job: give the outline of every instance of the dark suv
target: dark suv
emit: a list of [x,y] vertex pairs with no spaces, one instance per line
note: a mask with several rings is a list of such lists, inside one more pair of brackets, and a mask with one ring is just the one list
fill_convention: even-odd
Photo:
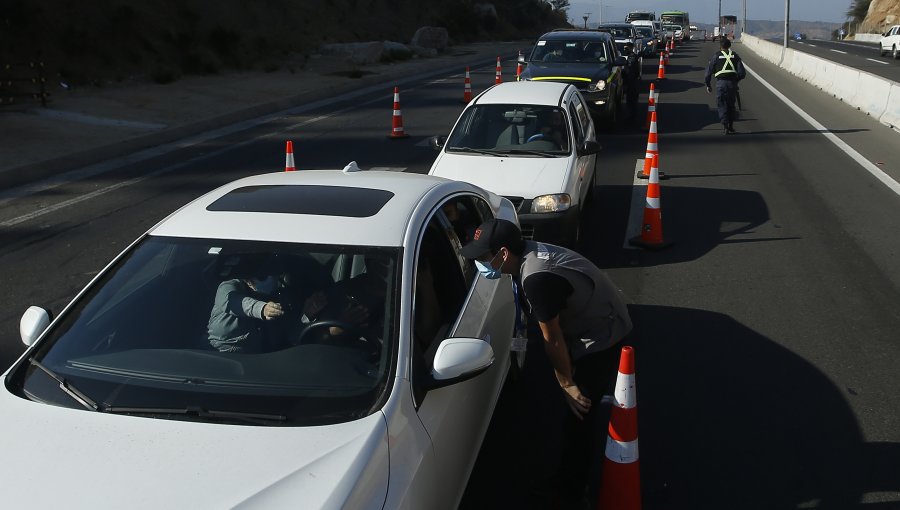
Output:
[[624,70],[623,77],[626,101],[632,110],[638,101],[642,82],[643,52],[643,39],[635,26],[627,23],[612,23],[608,24],[602,24],[598,27],[598,31],[609,33],[613,38],[618,51],[627,61]]
[[624,94],[623,68],[627,63],[627,59],[620,54],[610,34],[595,30],[583,30],[559,29],[541,36],[536,43],[534,48],[525,61],[527,65],[521,76],[521,80],[536,81],[553,81],[574,84],[586,101],[596,122],[609,128],[614,129],[620,110]]

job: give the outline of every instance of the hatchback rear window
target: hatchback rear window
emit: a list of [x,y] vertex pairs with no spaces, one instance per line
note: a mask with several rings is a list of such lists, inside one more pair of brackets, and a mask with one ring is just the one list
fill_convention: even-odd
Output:
[[273,185],[269,186],[248,186],[234,189],[205,208],[209,211],[252,212],[319,215],[349,217],[370,217],[378,213],[395,194],[385,190],[337,186],[285,185]]

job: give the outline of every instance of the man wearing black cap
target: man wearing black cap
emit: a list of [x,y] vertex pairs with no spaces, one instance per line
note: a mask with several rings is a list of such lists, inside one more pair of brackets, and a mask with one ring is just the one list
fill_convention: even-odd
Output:
[[[612,384],[618,361],[618,343],[631,330],[632,324],[622,293],[600,269],[578,253],[558,246],[523,240],[518,226],[506,220],[494,219],[481,224],[473,234],[473,240],[461,250],[465,258],[474,259],[480,273],[487,278],[498,278],[502,274],[511,274],[516,281],[531,309],[530,317],[537,320],[544,342],[544,347],[566,401],[577,419],[591,418],[592,399],[599,400]],[[595,427],[586,423],[571,430],[573,437],[568,437],[569,456],[577,457],[564,462],[564,468],[572,472],[566,477],[574,492],[584,488],[590,459],[590,430]]]

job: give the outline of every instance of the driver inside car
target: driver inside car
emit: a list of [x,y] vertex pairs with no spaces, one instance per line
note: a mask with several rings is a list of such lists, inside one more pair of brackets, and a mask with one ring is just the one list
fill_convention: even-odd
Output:
[[[283,291],[289,275],[270,257],[260,263],[260,256],[244,255],[233,258],[235,262],[225,264],[233,267],[230,278],[223,281],[218,285],[207,328],[209,344],[221,352],[252,353],[263,352],[274,346],[284,343],[282,338],[273,338],[276,331],[285,331],[281,322],[300,318],[289,302],[285,300]],[[325,294],[318,292],[306,298],[301,311],[304,316],[316,316],[327,304]]]

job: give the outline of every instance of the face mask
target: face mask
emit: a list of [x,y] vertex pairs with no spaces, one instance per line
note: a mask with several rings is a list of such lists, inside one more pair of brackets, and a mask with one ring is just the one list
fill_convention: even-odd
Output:
[[272,294],[276,290],[277,282],[276,278],[273,276],[269,276],[262,280],[253,279],[253,284],[255,289],[257,293],[268,296]]
[[502,276],[502,272],[499,269],[495,269],[492,265],[494,258],[496,258],[496,254],[490,262],[486,263],[476,260],[474,261],[477,269],[485,278],[491,280],[500,278]]

